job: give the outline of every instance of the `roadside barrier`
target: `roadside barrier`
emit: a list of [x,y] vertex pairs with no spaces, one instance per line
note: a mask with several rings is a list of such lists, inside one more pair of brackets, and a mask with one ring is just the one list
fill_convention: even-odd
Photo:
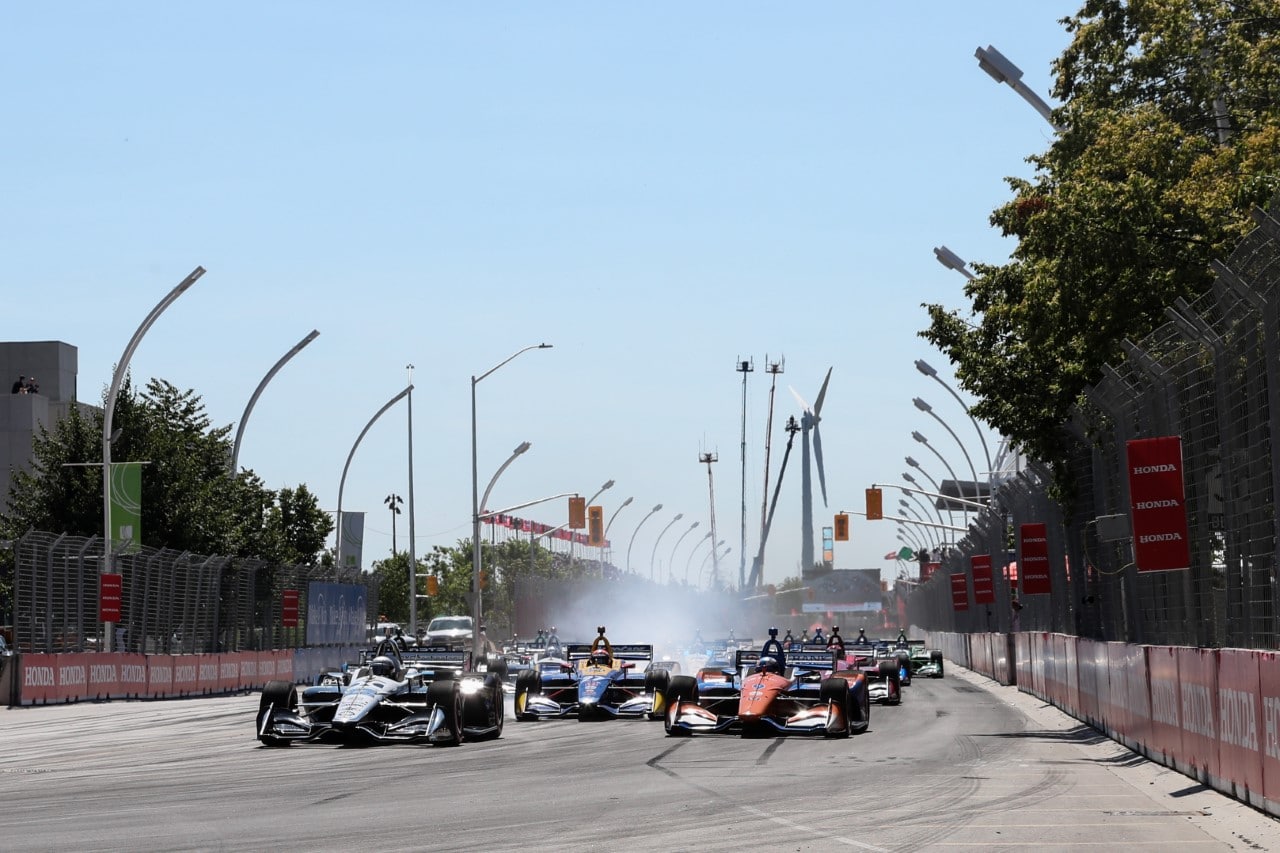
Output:
[[260,689],[273,679],[296,681],[299,675],[309,682],[324,666],[338,666],[358,655],[358,650],[350,648],[311,649],[188,655],[153,655],[129,653],[26,653],[0,659],[3,674],[0,678],[0,705],[25,706],[120,699],[160,699],[227,694]]
[[[1019,689],[1043,699],[1153,761],[1172,768],[1205,785],[1276,816],[1280,816],[1280,652],[1252,650],[1132,645],[1043,632],[1024,632],[1012,635],[924,632],[930,647],[941,648],[949,660],[1004,683],[1012,679]],[[1001,660],[1001,650],[1009,648],[1012,662]]]

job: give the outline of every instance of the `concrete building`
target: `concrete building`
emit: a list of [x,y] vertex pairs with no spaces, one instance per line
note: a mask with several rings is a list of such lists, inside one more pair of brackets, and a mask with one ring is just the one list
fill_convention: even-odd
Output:
[[[0,403],[0,508],[6,508],[13,470],[28,470],[31,462],[33,441],[41,426],[49,429],[75,405],[80,405],[77,396],[78,352],[76,347],[60,341],[0,342],[0,391],[11,386],[20,376],[35,379],[40,391],[34,394],[3,393]],[[83,407],[90,411],[97,407]]]

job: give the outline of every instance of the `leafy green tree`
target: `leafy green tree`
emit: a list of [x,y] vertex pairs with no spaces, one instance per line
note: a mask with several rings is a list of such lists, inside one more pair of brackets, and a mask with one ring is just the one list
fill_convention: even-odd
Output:
[[1088,0],[1077,14],[1062,21],[1074,39],[1056,63],[1057,122],[1065,126],[1048,151],[1030,158],[1036,169],[1033,180],[1009,179],[1014,197],[994,212],[990,222],[1018,242],[1007,265],[973,265],[978,277],[964,288],[970,312],[926,305],[931,325],[921,333],[952,360],[958,382],[978,399],[970,410],[1034,457],[1051,465],[1062,484],[1066,447],[1063,428],[1084,388],[1100,380],[1102,366],[1122,360],[1124,339],[1138,340],[1166,321],[1163,311],[1177,296],[1192,300],[1211,287],[1210,260],[1225,256],[1251,226],[1250,213],[1280,191],[1280,10],[1273,0],[1149,0]]
[[[229,426],[213,427],[196,393],[179,390],[168,382],[153,379],[142,394],[135,393],[127,377],[118,396],[112,423],[121,430],[113,446],[113,462],[143,461],[141,539],[147,545],[201,553],[260,557],[277,564],[314,563],[320,558],[332,521],[305,486],[273,492],[250,470],[230,478],[226,468],[230,457]],[[13,474],[7,511],[0,519],[0,536],[13,539],[32,529],[86,536],[102,535],[101,410],[88,415],[75,405],[64,418],[34,437],[31,470]]]

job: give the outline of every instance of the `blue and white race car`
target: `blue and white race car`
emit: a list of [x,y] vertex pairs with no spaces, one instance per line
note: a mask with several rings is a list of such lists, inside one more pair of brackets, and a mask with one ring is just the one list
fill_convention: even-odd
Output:
[[662,719],[665,709],[665,697],[674,661],[654,661],[652,645],[613,645],[605,635],[605,628],[599,627],[599,634],[591,644],[568,644],[563,658],[544,658],[538,661],[535,668],[517,675],[514,700],[514,715],[518,721],[576,716],[580,720],[619,717]]

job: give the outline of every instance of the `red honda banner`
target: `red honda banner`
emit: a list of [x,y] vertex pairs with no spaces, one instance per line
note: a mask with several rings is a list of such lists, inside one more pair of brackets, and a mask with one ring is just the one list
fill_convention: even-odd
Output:
[[100,594],[100,621],[115,623],[121,621],[122,575],[117,573],[99,574]]
[[920,578],[920,583],[928,582],[933,576],[937,572],[941,569],[941,562],[929,562],[921,565]]
[[1020,526],[1020,550],[1019,573],[1021,581],[1021,590],[1023,594],[1049,594],[1051,590],[1046,524],[1041,523],[1025,523]]
[[1132,528],[1136,565],[1139,572],[1182,570],[1189,569],[1189,536],[1184,497],[1182,446],[1180,435],[1127,441],[1127,460],[1129,476]]
[[282,627],[293,628],[298,627],[299,603],[299,593],[297,589],[284,589],[282,592]]
[[993,604],[995,599],[992,564],[990,554],[972,555],[971,562],[973,577],[973,599],[975,604]]
[[965,573],[961,572],[951,574],[951,581],[953,604],[953,609],[957,611],[963,611],[968,609],[968,590],[967,577]]

